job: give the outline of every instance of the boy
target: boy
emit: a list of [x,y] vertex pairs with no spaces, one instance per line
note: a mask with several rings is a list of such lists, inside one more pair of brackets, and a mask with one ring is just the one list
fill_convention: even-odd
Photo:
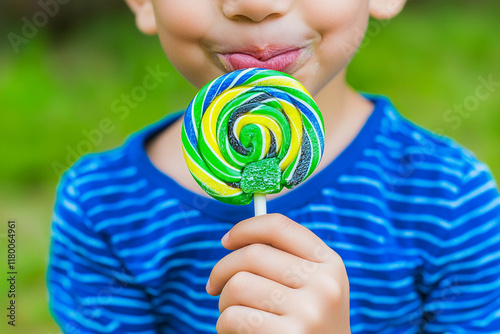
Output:
[[179,71],[198,88],[228,71],[251,67],[264,67],[289,73],[302,82],[316,100],[325,120],[326,137],[324,158],[314,175],[296,189],[268,197],[269,212],[280,213],[243,220],[253,215],[251,206],[233,207],[208,198],[191,177],[183,161],[180,138],[182,115],[174,114],[132,136],[123,146],[113,151],[85,156],[66,172],[59,187],[53,222],[53,236],[48,277],[51,311],[64,332],[73,333],[500,333],[500,196],[487,168],[457,144],[433,135],[403,119],[386,98],[361,95],[351,90],[345,82],[345,68],[360,42],[356,32],[366,28],[369,15],[382,19],[394,16],[403,8],[405,0],[128,0],[141,32],[158,35],[166,54]]

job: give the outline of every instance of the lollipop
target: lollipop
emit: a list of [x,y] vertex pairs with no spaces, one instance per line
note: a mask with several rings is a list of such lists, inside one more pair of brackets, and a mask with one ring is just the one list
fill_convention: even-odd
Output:
[[249,204],[255,195],[256,211],[265,213],[265,194],[277,193],[285,187],[292,188],[310,176],[321,160],[324,148],[324,126],[321,114],[314,100],[299,82],[287,74],[267,69],[244,69],[225,74],[204,86],[191,102],[185,114],[182,132],[182,143],[185,160],[192,175],[201,187],[212,197],[226,203],[238,205]]

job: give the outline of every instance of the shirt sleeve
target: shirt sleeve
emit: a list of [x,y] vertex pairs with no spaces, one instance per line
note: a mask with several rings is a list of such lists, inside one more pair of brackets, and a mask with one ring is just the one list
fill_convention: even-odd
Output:
[[49,295],[49,307],[52,315],[64,333],[148,333],[152,334],[157,333],[154,313],[147,294],[134,281],[118,258],[112,252],[105,240],[93,228],[78,200],[79,196],[73,171],[69,170],[63,177],[58,187],[56,202],[52,220],[50,249],[47,274],[47,283]]
[[422,294],[424,301],[422,320],[423,333],[453,334],[500,333],[500,198],[496,184],[486,166],[478,163],[473,170],[464,175],[462,186],[456,199],[450,202],[450,225],[447,235],[443,236],[438,254],[423,277],[426,289]]

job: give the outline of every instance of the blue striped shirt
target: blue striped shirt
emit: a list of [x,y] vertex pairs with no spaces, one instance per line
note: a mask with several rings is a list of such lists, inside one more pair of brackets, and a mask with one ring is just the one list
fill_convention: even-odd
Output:
[[[350,287],[350,312],[352,333],[500,333],[500,196],[488,168],[465,149],[448,139],[435,136],[404,119],[386,98],[369,95],[376,107],[356,138],[331,164],[293,191],[268,202],[268,211],[283,214],[309,228],[342,257],[347,270]],[[222,247],[219,239],[236,223],[253,215],[253,206],[231,206],[190,192],[154,167],[147,156],[144,147],[145,141],[165,128],[177,118],[178,114],[165,118],[130,137],[123,146],[111,151],[84,156],[64,174],[58,189],[52,224],[52,237],[47,278],[50,310],[64,333],[216,333],[215,325],[219,315],[218,299],[205,293],[205,284],[214,265],[230,252]]]

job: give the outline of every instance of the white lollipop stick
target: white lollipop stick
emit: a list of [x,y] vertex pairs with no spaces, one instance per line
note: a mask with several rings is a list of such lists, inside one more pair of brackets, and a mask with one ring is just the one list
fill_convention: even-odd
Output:
[[258,216],[267,214],[266,199],[266,194],[262,194],[256,193],[254,195],[254,200],[255,216]]

